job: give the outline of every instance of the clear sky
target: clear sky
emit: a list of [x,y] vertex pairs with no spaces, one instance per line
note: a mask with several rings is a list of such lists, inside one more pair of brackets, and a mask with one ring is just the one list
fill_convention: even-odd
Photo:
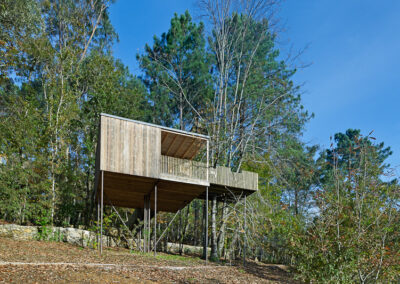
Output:
[[[388,161],[400,171],[400,12],[400,0],[335,0],[285,0],[281,6],[279,14],[280,22],[285,29],[281,34],[279,40],[283,52],[293,46],[296,51],[308,46],[300,61],[312,64],[308,67],[299,70],[293,79],[296,83],[303,84],[303,105],[316,116],[306,127],[303,141],[313,144],[319,144],[323,147],[329,147],[329,137],[338,131],[343,132],[349,128],[360,128],[365,135],[373,129],[378,142],[384,141],[386,145],[391,147],[394,153]],[[121,40],[114,46],[114,55],[122,60],[133,74],[140,74],[136,60],[136,52],[142,52],[146,43],[151,43],[154,35],[159,36],[169,28],[170,20],[175,12],[179,14],[188,9],[194,16],[197,12],[191,0],[150,0],[142,1],[118,0],[111,8],[111,20]]]

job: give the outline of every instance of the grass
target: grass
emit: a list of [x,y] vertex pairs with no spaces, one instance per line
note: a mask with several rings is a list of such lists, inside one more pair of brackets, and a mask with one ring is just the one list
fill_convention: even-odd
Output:
[[[180,262],[186,265],[191,264],[195,264],[202,265],[206,262],[205,261],[196,256],[181,255],[177,254],[167,253],[161,252],[157,252],[156,255],[155,259],[160,260],[167,261],[171,261],[179,263]],[[152,259],[154,259],[154,252],[150,252],[148,253],[132,250],[130,250],[130,253],[134,255],[151,258]]]
[[[198,283],[294,283],[291,275],[283,266],[275,265],[266,265],[249,261],[245,268],[239,263],[235,266],[227,266],[210,262],[205,266],[205,261],[197,257],[163,253],[158,251],[156,258],[153,253],[143,253],[120,248],[104,248],[101,258],[98,251],[90,248],[83,248],[65,243],[37,241],[19,241],[6,238],[0,238],[0,262],[6,262],[0,266],[0,282],[13,283],[69,283],[73,282],[98,283]],[[43,263],[38,265],[33,265],[29,263]],[[62,263],[67,263],[70,265],[58,265]],[[103,264],[107,266],[100,266],[96,264]]]

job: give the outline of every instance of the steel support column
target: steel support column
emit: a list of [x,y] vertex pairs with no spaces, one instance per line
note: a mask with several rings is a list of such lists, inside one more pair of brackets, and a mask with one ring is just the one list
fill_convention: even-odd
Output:
[[207,183],[209,180],[209,140],[207,140],[207,144],[206,157],[206,173]]
[[144,212],[143,217],[143,251],[146,252],[147,250],[147,233],[146,235],[147,229],[147,219],[148,221],[147,214],[148,214],[147,207],[147,196],[144,196],[144,204],[143,208]]
[[[99,228],[100,220],[100,202],[99,198],[98,193],[96,193],[97,209],[97,219],[96,228],[97,232],[96,239],[98,245],[100,242],[100,232]],[[96,248],[99,250],[99,247]]]
[[246,264],[246,252],[247,238],[246,234],[247,230],[246,213],[247,209],[246,204],[246,194],[244,197],[244,240],[243,257],[243,266],[247,265]]
[[205,231],[205,259],[206,265],[207,265],[208,243],[208,187],[206,187],[206,214]]
[[139,250],[142,251],[143,251],[142,248],[142,230],[140,226],[139,226],[138,241]]
[[148,208],[148,216],[147,227],[148,225],[147,232],[148,230],[147,237],[147,252],[150,252],[151,234],[151,209],[150,202],[151,192],[148,196],[147,200]]
[[154,190],[154,256],[156,256],[157,242],[157,185],[156,183]]
[[101,171],[101,193],[100,200],[101,198],[100,209],[100,254],[102,254],[103,246],[103,205],[104,187],[104,171]]

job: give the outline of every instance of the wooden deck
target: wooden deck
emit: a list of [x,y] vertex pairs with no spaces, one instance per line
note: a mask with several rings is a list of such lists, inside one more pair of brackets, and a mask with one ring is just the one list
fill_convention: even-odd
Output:
[[207,178],[207,168],[205,163],[191,160],[182,159],[166,156],[161,156],[161,177],[169,177],[177,181],[196,183],[200,185],[207,185],[207,183],[216,185],[249,190],[258,190],[258,174],[253,172],[243,171],[238,173],[232,172],[230,168],[219,166],[216,168],[209,168],[208,179]]
[[232,172],[230,168],[219,166],[215,168],[210,168],[209,176],[209,180],[210,184],[218,185],[223,186],[242,189],[257,191],[258,189],[258,175],[259,174],[247,171],[243,171],[238,173]]
[[[96,166],[95,187],[100,193],[101,185],[101,174],[104,173],[104,183],[105,203],[123,207],[144,208],[144,197],[154,195],[154,189],[157,185],[159,192],[158,204],[161,211],[175,212],[183,207],[195,198],[203,198],[208,186],[209,194],[226,196],[231,193],[238,195],[244,194],[248,195],[258,190],[258,174],[244,171],[236,174],[226,167],[207,168],[209,137],[204,135],[182,131],[105,114],[101,114],[99,136],[96,157]],[[200,152],[203,158],[202,162],[193,160]]]

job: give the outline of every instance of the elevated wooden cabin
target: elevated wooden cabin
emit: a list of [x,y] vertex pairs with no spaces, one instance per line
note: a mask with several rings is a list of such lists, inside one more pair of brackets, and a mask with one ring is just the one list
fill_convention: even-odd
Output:
[[[258,174],[245,171],[234,173],[228,168],[224,167],[210,168],[208,160],[209,136],[188,132],[106,114],[101,114],[100,121],[99,138],[96,156],[96,166],[95,187],[99,194],[103,185],[104,197],[104,203],[120,207],[136,208],[155,207],[154,199],[157,198],[157,211],[176,212],[196,198],[205,198],[206,188],[209,195],[228,195],[248,195],[258,190]],[[157,186],[157,197],[153,194],[155,186]]]

